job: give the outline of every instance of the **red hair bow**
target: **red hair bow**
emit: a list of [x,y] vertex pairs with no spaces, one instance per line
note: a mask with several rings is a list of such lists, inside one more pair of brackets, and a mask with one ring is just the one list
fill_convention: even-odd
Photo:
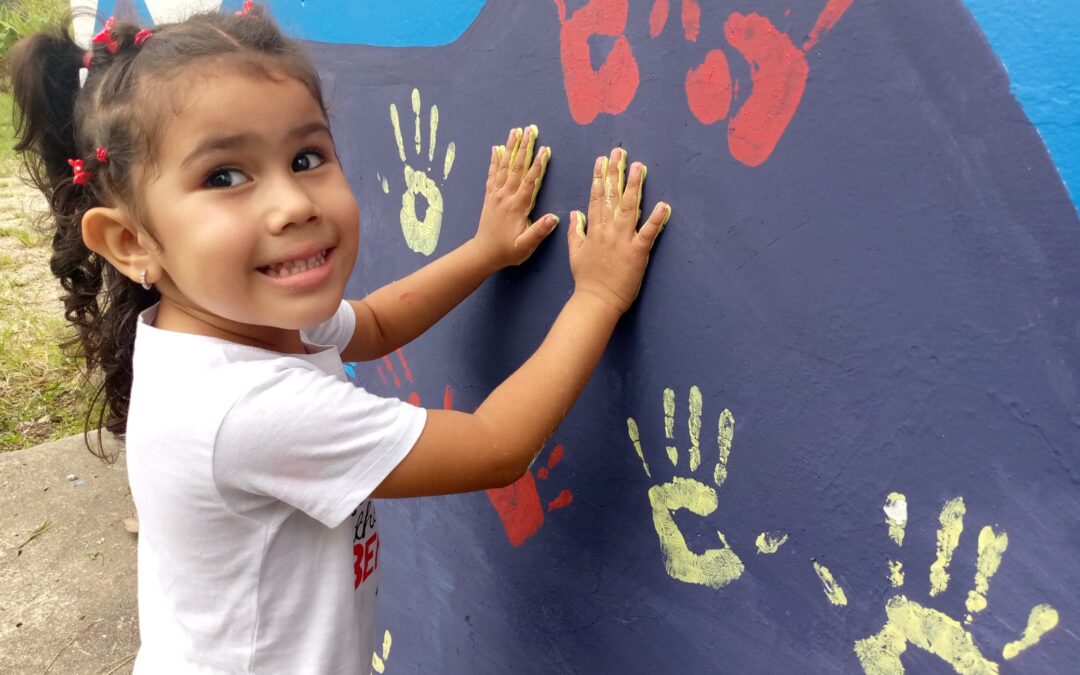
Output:
[[92,175],[92,172],[86,171],[84,167],[84,162],[80,159],[68,159],[67,162],[72,167],[73,175],[73,184],[80,185],[85,185]]
[[246,15],[254,6],[254,0],[245,0],[243,3],[242,9],[234,13],[237,15]]
[[103,28],[92,40],[92,44],[106,44],[107,48],[110,53],[115,53],[120,49],[120,44],[111,33],[115,25],[115,18],[111,17],[105,23]]
[[134,44],[136,48],[141,48],[148,39],[153,36],[153,32],[148,29],[142,29],[135,34],[134,39]]

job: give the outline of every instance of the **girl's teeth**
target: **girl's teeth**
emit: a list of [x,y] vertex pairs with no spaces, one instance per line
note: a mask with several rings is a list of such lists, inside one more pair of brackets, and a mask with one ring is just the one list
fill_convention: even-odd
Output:
[[305,260],[291,261],[274,265],[267,268],[266,273],[272,277],[280,277],[292,275],[320,265],[325,262],[325,254],[321,252]]

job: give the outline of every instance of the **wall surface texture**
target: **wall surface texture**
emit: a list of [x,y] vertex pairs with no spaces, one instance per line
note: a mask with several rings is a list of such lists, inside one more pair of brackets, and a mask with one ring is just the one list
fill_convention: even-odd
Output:
[[[585,208],[592,160],[618,143],[650,167],[645,202],[670,201],[675,213],[657,247],[638,304],[624,319],[587,390],[527,476],[509,488],[453,497],[379,503],[383,531],[380,624],[391,638],[375,656],[375,670],[399,673],[704,672],[1068,672],[1080,659],[1080,224],[1066,184],[1080,197],[1078,18],[1068,3],[994,0],[542,0],[274,1],[267,3],[289,32],[307,40],[325,80],[340,150],[363,213],[362,247],[348,292],[358,297],[450,250],[474,232],[490,149],[514,126],[535,122],[554,155],[537,210]],[[534,349],[572,287],[564,246],[556,235],[521,269],[500,273],[426,336],[382,361],[348,366],[358,385],[432,406],[471,409]],[[97,15],[134,13],[150,23],[194,4],[234,12],[240,2],[100,1]]]

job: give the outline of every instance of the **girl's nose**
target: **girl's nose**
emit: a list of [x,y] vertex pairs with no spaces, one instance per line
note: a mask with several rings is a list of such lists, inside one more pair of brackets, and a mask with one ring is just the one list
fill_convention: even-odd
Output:
[[322,218],[322,212],[318,203],[308,191],[294,178],[289,178],[267,186],[264,197],[271,202],[270,215],[268,219],[268,225],[272,232],[279,233],[290,226],[316,223]]

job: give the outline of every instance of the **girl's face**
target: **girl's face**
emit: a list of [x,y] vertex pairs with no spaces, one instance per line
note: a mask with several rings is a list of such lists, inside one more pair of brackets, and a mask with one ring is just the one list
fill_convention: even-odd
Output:
[[182,91],[182,101],[167,122],[158,149],[158,167],[143,192],[144,213],[161,248],[154,255],[163,272],[155,284],[162,295],[160,319],[175,323],[172,328],[292,351],[299,345],[296,329],[327,320],[338,307],[357,254],[359,210],[338,161],[328,126],[318,103],[302,83],[292,78],[268,79],[241,73],[194,77]]

